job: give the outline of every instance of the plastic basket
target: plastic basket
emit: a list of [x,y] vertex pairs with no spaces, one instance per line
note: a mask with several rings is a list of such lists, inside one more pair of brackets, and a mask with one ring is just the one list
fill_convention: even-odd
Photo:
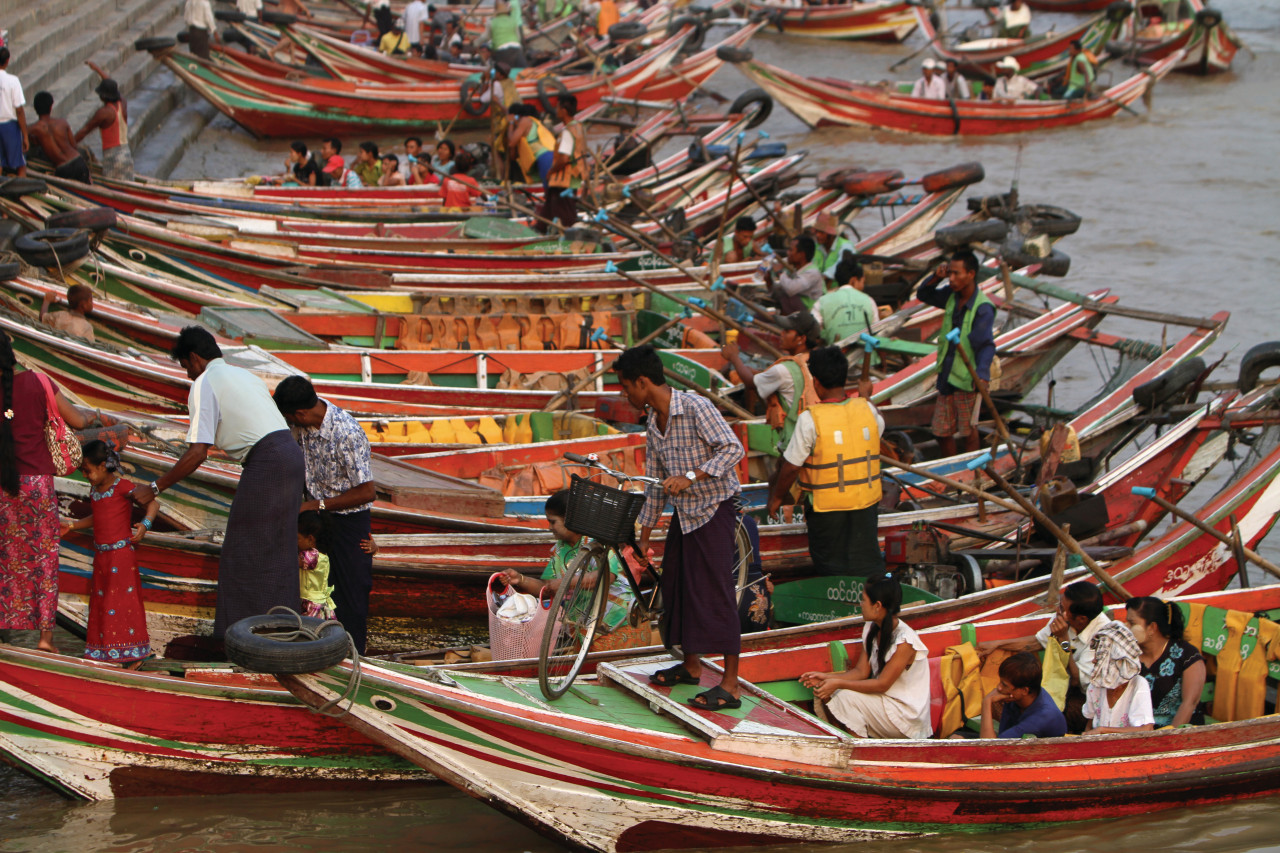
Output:
[[486,588],[486,601],[488,613],[491,652],[494,660],[510,660],[539,657],[540,645],[549,612],[545,606],[539,607],[534,617],[524,623],[514,625],[504,621],[497,616],[498,605],[491,587],[494,580],[501,575],[493,574]]
[[603,485],[576,475],[572,476],[565,523],[566,528],[606,545],[615,546],[631,542],[634,538],[635,522],[645,503],[645,493],[629,492]]

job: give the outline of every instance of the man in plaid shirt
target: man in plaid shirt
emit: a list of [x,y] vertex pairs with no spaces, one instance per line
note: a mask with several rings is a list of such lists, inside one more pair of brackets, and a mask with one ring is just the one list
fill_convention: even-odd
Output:
[[700,683],[702,655],[711,653],[724,655],[723,677],[719,684],[691,698],[691,706],[714,711],[741,707],[738,666],[741,639],[733,567],[734,540],[737,518],[735,499],[741,489],[735,467],[745,454],[742,445],[711,402],[693,392],[674,390],[665,383],[662,362],[653,347],[646,345],[625,350],[612,366],[630,403],[648,411],[646,447],[646,473],[663,481],[648,487],[646,504],[638,519],[641,525],[640,552],[646,554],[651,534],[669,500],[675,507],[666,542],[661,581],[667,644],[683,648],[684,663],[653,673],[649,679],[660,687]]

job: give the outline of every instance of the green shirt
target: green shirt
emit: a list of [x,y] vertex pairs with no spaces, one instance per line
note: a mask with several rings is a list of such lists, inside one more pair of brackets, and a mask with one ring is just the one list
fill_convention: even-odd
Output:
[[1094,81],[1095,74],[1094,69],[1083,52],[1076,55],[1070,64],[1067,85],[1069,89],[1083,89]]
[[825,344],[830,345],[870,329],[878,315],[877,307],[872,297],[848,284],[823,295],[817,302],[815,315],[819,317],[822,325],[822,339]]
[[857,250],[856,244],[844,237],[839,235],[833,242],[830,250],[823,250],[821,246],[817,247],[814,260],[826,279],[834,279],[835,270],[846,248],[855,254]]
[[363,184],[367,187],[377,187],[382,175],[380,165],[376,162],[364,164],[357,163],[354,170],[360,178]]
[[514,44],[519,45],[521,42],[518,23],[512,14],[494,15],[490,17],[489,28],[492,49],[496,50],[508,45]]
[[[603,631],[611,631],[628,622],[631,607],[634,602],[634,596],[629,581],[622,575],[627,569],[621,563],[615,551],[609,550],[609,568],[613,578],[608,594],[609,602],[605,613]],[[540,579],[546,581],[564,576],[569,564],[579,551],[587,548],[591,542],[584,536],[577,545],[559,541],[553,547],[550,559]],[[590,594],[585,591],[581,595],[585,597]]]

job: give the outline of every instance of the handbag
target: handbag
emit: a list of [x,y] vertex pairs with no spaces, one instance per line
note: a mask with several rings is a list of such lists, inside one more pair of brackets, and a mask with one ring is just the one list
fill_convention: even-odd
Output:
[[82,447],[58,411],[53,384],[47,376],[38,373],[40,382],[44,389],[46,401],[46,421],[44,429],[46,442],[54,467],[55,475],[64,476],[78,468],[82,461]]

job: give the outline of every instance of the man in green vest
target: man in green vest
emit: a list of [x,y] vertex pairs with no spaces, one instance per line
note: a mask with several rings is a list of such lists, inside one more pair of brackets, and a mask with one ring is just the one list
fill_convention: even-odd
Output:
[[827,291],[814,305],[812,313],[820,325],[823,344],[830,345],[857,335],[864,331],[869,332],[879,315],[877,306],[872,298],[864,292],[865,277],[862,265],[850,257],[846,257],[835,267],[834,278]]
[[735,263],[753,259],[757,254],[755,242],[755,234],[757,225],[753,217],[745,215],[736,220],[735,227],[733,233],[725,236],[723,240],[722,257],[722,263]]
[[505,0],[497,0],[494,13],[489,19],[482,41],[486,38],[492,49],[494,62],[502,62],[513,68],[526,68],[527,64],[520,33],[520,22],[512,12],[510,3]]
[[816,250],[813,259],[814,264],[827,281],[834,276],[835,268],[846,250],[856,253],[856,245],[843,236],[839,236],[839,221],[835,215],[828,212],[819,213],[813,229],[813,235]]
[[743,359],[736,343],[728,343],[720,350],[737,372],[745,388],[767,402],[766,422],[778,432],[778,452],[786,448],[800,412],[817,399],[807,367],[808,352],[819,343],[819,327],[809,311],[798,311],[779,318],[775,322],[783,330],[777,344],[785,354],[764,371],[755,372]]
[[[938,401],[933,414],[932,430],[944,455],[951,456],[957,453],[957,438],[964,440],[965,451],[979,450],[980,440],[976,427],[980,409],[979,388],[984,388],[990,377],[990,367],[995,354],[994,331],[995,307],[976,285],[978,262],[972,251],[962,250],[953,254],[950,260],[921,282],[916,295],[919,301],[944,310],[943,324],[937,339],[937,379]],[[966,352],[978,375],[973,377],[947,336],[954,327],[960,329],[959,347]]]
[[1089,87],[1093,84],[1096,74],[1093,66],[1088,56],[1083,49],[1082,44],[1079,40],[1071,40],[1069,47],[1070,56],[1065,74],[1065,87],[1062,95],[1063,99],[1075,99],[1084,98],[1088,93]]

